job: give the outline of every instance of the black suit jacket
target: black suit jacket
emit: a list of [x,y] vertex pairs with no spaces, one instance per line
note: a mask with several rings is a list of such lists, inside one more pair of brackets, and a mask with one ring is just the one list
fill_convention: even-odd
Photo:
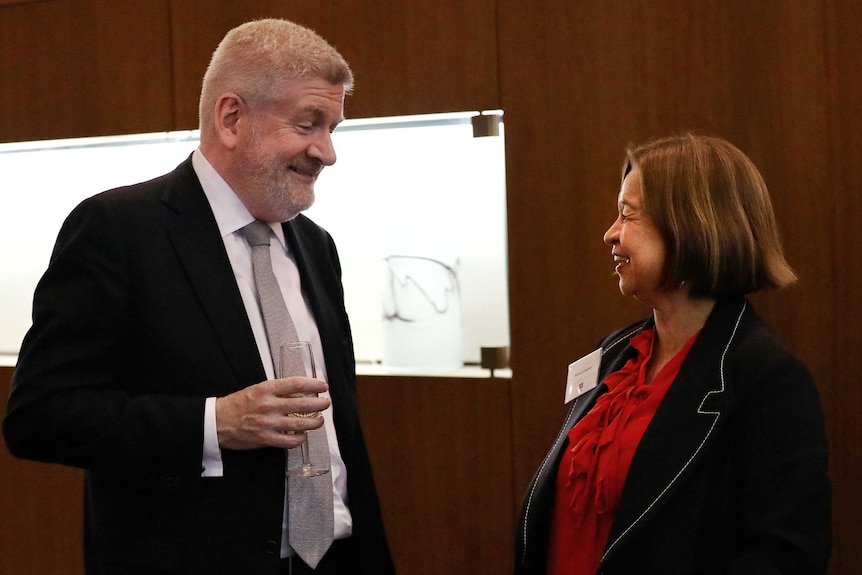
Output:
[[[811,575],[825,571],[831,547],[830,484],[827,474],[827,445],[818,395],[806,367],[788,352],[751,309],[749,303],[741,298],[718,302],[647,429],[633,458],[599,571],[604,575],[785,574]],[[569,430],[589,411],[607,387],[603,384],[574,401],[562,430],[531,483],[524,501],[516,535],[516,573],[521,575],[545,573],[550,519],[555,497],[555,480]],[[651,319],[616,332],[603,341],[600,381],[635,355],[628,339],[652,323]]]
[[[224,477],[201,478],[204,398],[225,395],[267,379],[216,222],[189,159],[172,172],[152,181],[99,194],[81,203],[64,222],[48,269],[37,288],[34,299],[34,323],[23,342],[3,426],[7,444],[15,456],[85,468],[85,558],[88,573],[221,573],[233,575],[277,573],[283,508],[285,453],[280,448],[223,452]],[[285,236],[296,256],[304,290],[310,301],[322,340],[340,450],[346,464],[357,573],[376,575],[393,572],[357,410],[353,345],[340,282],[340,265],[331,236],[302,215],[284,225]]]

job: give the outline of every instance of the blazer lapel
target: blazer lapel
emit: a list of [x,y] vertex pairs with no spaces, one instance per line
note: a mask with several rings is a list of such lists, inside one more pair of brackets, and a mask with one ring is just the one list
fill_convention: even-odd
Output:
[[732,391],[727,388],[721,372],[724,357],[746,306],[742,300],[731,302],[718,302],[648,427],[634,455],[623,490],[603,562],[610,558],[627,537],[642,527],[664,504],[673,494],[676,487],[683,483],[721,424],[732,400]]
[[[320,251],[324,248],[305,233],[305,229],[299,220],[303,215],[283,224],[286,240],[293,251],[301,279],[303,292],[310,304],[323,346],[327,372],[330,384],[343,380],[345,376],[341,362],[337,360],[340,356],[343,334],[338,331],[339,319],[338,310],[344,304],[340,291],[341,287],[337,277],[332,277],[331,269],[320,269],[321,262],[330,263],[332,259]],[[331,293],[334,289],[339,293]]]
[[[204,193],[191,165],[191,161],[187,160],[175,171],[163,197],[163,202],[172,208],[174,214],[167,219],[166,227],[177,254],[187,274],[189,282],[199,298],[203,309],[221,345],[221,350],[233,368],[237,379],[237,389],[265,379],[265,372],[255,343],[253,334],[219,230]],[[224,389],[228,393],[236,389]]]
[[[322,321],[322,311],[318,296],[322,293],[321,276],[315,256],[316,246],[301,232],[295,219],[282,224],[283,231],[287,242],[293,252],[302,283],[302,288],[305,295],[309,300],[316,322]],[[318,330],[325,330],[325,326],[318,325]],[[321,338],[325,337],[321,332]]]

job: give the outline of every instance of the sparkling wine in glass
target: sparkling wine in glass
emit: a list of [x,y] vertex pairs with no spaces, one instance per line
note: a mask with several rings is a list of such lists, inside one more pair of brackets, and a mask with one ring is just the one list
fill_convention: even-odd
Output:
[[[296,341],[282,344],[280,348],[279,371],[279,377],[287,377],[291,375],[305,375],[311,378],[316,378],[316,370],[311,345],[309,341]],[[286,472],[286,477],[313,477],[325,474],[330,471],[328,466],[311,463],[308,436],[301,446],[301,466],[293,468],[289,467]],[[319,411],[287,414],[289,417],[312,418],[319,416]],[[304,393],[299,396],[317,396],[312,393]],[[303,431],[298,433],[307,434]]]

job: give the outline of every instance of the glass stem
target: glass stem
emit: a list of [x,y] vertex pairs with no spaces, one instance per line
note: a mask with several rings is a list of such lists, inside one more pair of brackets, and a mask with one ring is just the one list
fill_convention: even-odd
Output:
[[305,437],[305,441],[301,445],[301,451],[302,463],[303,467],[309,467],[311,464],[310,460],[309,447],[308,436],[307,432],[304,432]]

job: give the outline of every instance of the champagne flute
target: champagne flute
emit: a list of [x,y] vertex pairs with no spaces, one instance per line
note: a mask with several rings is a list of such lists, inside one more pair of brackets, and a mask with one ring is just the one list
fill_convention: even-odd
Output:
[[[316,378],[316,369],[311,344],[307,341],[293,341],[280,345],[279,372],[279,377],[286,377],[292,375],[299,375],[304,372],[308,377]],[[307,432],[303,431],[296,433],[306,434],[306,440],[300,445],[302,461],[300,467],[288,468],[285,473],[287,477],[313,477],[325,474],[331,470],[325,465],[313,464],[311,460]],[[312,418],[319,416],[319,411],[301,412],[288,414],[289,417]],[[316,396],[316,393],[300,393],[295,396]]]

